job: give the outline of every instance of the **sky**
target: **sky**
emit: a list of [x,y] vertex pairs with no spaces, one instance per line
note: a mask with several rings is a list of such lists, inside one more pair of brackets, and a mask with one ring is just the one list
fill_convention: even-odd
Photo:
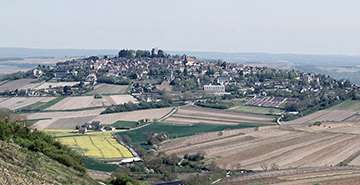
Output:
[[360,0],[354,0],[126,0],[0,0],[0,47],[19,47],[52,49],[57,48],[90,49],[150,49],[154,47],[175,51],[191,51],[240,52],[294,53],[309,54],[331,54],[360,55]]

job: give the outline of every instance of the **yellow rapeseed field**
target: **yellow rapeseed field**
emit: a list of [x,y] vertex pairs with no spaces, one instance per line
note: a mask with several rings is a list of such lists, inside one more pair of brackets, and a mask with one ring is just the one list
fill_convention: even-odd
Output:
[[90,157],[106,159],[127,158],[134,157],[131,153],[127,148],[120,144],[111,136],[111,132],[89,132],[85,134],[79,134],[71,130],[44,130],[54,136],[63,144],[67,145],[74,148],[84,155]]

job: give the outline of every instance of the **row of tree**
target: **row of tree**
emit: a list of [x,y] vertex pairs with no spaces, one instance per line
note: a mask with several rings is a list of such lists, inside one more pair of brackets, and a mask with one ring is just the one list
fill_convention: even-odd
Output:
[[154,48],[151,52],[147,50],[133,50],[123,49],[119,51],[118,56],[118,57],[131,58],[151,57],[168,57],[168,55],[162,50],[158,50]]
[[147,102],[141,102],[137,104],[135,104],[131,102],[119,105],[109,106],[111,107],[105,108],[107,109],[100,114],[106,114],[120,112],[127,112],[137,110],[149,109],[156,108],[161,108],[173,106],[176,104],[173,101],[169,100],[164,100],[166,101],[162,101],[156,102],[157,101]]

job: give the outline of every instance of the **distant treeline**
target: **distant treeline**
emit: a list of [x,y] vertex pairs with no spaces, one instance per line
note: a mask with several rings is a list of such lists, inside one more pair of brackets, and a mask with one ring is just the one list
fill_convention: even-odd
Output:
[[233,106],[234,106],[234,104],[230,102],[223,102],[216,100],[208,100],[204,102],[197,102],[196,105],[198,106],[210,108],[223,109],[227,109]]
[[300,117],[308,115],[317,111],[325,109],[340,103],[348,99],[359,100],[360,100],[360,95],[358,91],[356,90],[348,91],[344,88],[337,88],[336,90],[331,93],[326,92],[322,92],[320,93],[316,96],[311,96],[306,93],[304,93],[297,97],[299,101],[291,103],[287,103],[285,106],[285,110],[289,112],[296,111],[300,113],[298,114],[286,114],[284,118],[285,121],[291,120]]
[[158,50],[154,49],[153,48],[151,52],[147,50],[133,50],[123,49],[119,51],[118,56],[118,57],[131,58],[151,57],[165,57],[169,56],[162,50]]
[[123,79],[111,77],[103,76],[98,78],[97,77],[97,82],[100,83],[114,84],[117,85],[128,85],[130,84],[130,80],[128,79]]
[[166,101],[162,101],[156,102],[157,101],[147,102],[141,102],[137,104],[135,104],[131,102],[119,105],[110,106],[104,111],[100,114],[105,114],[121,112],[126,112],[138,110],[149,109],[156,108],[160,108],[169,107],[177,105],[178,104],[171,100],[164,100]]

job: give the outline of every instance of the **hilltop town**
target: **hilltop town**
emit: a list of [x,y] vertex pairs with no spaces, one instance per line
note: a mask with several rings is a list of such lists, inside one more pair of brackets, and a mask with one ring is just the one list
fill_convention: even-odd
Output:
[[330,77],[320,74],[281,70],[264,67],[245,66],[241,64],[222,61],[208,61],[200,60],[193,56],[179,55],[172,56],[154,47],[151,51],[143,50],[131,50],[123,49],[114,57],[100,57],[94,56],[86,58],[75,59],[56,63],[56,66],[39,66],[28,72],[20,72],[6,76],[5,79],[11,80],[25,78],[35,78],[39,82],[43,81],[50,82],[69,82],[62,86],[57,84],[43,85],[39,88],[3,89],[2,96],[46,96],[69,95],[83,95],[102,84],[123,85],[130,85],[126,92],[140,101],[148,102],[170,100],[182,101],[187,100],[199,100],[203,103],[198,104],[218,107],[215,101],[204,102],[212,98],[228,99],[246,97],[254,98],[248,105],[281,108],[285,108],[290,114],[286,117],[298,117],[297,114],[304,115],[337,103],[350,97],[357,99],[357,88],[347,80],[335,80]]
[[[70,162],[53,156],[46,147],[38,149],[48,156],[76,170],[81,169],[81,173],[88,169],[88,175],[95,179],[104,179],[111,180],[109,172],[125,174],[134,179],[149,183],[182,179],[177,184],[201,181],[211,183],[226,184],[246,177],[247,174],[256,181],[259,177],[251,170],[261,170],[263,174],[272,173],[281,174],[278,169],[291,168],[283,173],[289,174],[333,170],[328,168],[318,168],[324,164],[341,165],[343,170],[353,170],[346,165],[357,163],[358,152],[351,151],[337,158],[312,158],[317,164],[305,159],[297,160],[299,154],[290,155],[288,163],[283,163],[284,154],[278,151],[287,150],[295,154],[303,145],[315,153],[306,153],[300,152],[302,156],[315,155],[316,151],[324,146],[311,141],[334,137],[329,132],[348,129],[349,125],[343,125],[344,121],[349,122],[356,131],[356,122],[360,117],[356,107],[360,107],[358,87],[347,80],[336,80],[328,76],[321,74],[282,70],[265,67],[256,67],[219,60],[205,60],[185,55],[170,55],[154,47],[151,51],[122,49],[116,56],[94,56],[66,60],[52,65],[40,65],[28,71],[6,75],[0,83],[0,99],[1,115],[6,115],[17,123],[27,125],[29,129],[41,130],[52,136],[57,141],[72,148],[65,150],[76,152],[75,157],[84,157],[84,164]],[[335,137],[335,142],[349,136],[349,130]],[[21,139],[14,142],[19,145],[35,151],[30,145],[25,145]],[[312,167],[308,169],[291,169],[292,165],[303,167],[299,164]],[[267,150],[275,152],[271,158],[268,154]],[[349,151],[356,142],[349,142],[351,146]],[[8,124],[3,128],[12,129]],[[202,174],[203,178],[192,174]],[[29,139],[29,143],[38,141]],[[24,176],[25,181],[32,180]],[[248,152],[250,157],[244,159]],[[298,145],[300,148],[290,148]],[[331,151],[336,155],[337,151]],[[35,179],[41,179],[38,175]]]

